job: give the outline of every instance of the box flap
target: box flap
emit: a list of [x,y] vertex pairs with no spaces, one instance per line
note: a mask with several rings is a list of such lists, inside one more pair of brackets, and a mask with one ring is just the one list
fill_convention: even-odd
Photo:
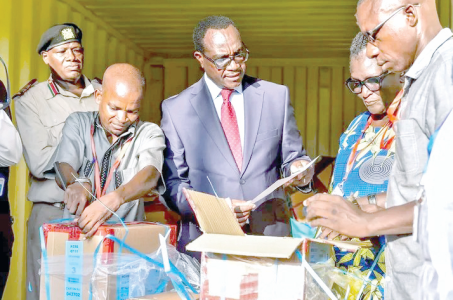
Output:
[[299,247],[303,240],[294,238],[286,237],[259,236],[247,235],[240,236],[236,235],[213,234],[204,234],[186,246],[186,249],[192,251],[209,252],[236,255],[277,258],[290,258],[294,251]]
[[245,235],[238,222],[233,212],[225,200],[225,199],[216,197],[208,194],[185,189],[185,195],[195,213],[198,222],[202,231],[207,234],[212,234]]
[[372,247],[372,243],[369,241],[342,241],[336,240],[316,239],[308,239],[314,242],[320,243],[327,244],[338,247],[338,248],[354,252],[361,248],[368,248]]

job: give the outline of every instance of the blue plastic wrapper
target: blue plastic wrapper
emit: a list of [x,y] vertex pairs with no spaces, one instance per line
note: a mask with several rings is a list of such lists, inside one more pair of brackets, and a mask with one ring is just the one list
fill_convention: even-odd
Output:
[[292,236],[295,238],[315,238],[316,233],[318,228],[310,226],[308,223],[299,222],[293,218],[291,218],[290,221]]

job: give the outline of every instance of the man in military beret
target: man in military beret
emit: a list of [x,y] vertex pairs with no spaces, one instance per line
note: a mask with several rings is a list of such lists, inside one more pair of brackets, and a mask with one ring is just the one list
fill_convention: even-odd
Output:
[[33,202],[33,208],[28,223],[27,260],[27,299],[39,299],[39,266],[38,261],[41,255],[39,232],[39,227],[44,223],[55,219],[62,218],[64,193],[56,184],[54,180],[46,180],[43,175],[44,169],[54,153],[61,139],[61,133],[67,117],[72,113],[78,111],[93,111],[98,110],[98,105],[95,100],[94,95],[95,90],[100,88],[100,84],[90,80],[82,74],[84,59],[84,50],[82,46],[82,31],[74,24],[67,23],[51,27],[42,36],[37,49],[43,60],[50,68],[51,75],[48,80],[40,83],[35,79],[28,84],[15,96],[15,111],[18,129],[23,142],[25,159],[31,174],[31,185],[28,195],[28,200]]

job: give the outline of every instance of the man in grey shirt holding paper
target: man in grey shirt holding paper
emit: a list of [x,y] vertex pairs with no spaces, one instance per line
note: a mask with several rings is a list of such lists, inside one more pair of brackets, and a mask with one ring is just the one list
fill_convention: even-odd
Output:
[[[414,240],[412,233],[412,224],[417,221],[414,217],[414,209],[419,192],[419,183],[428,158],[427,147],[430,137],[443,122],[453,106],[453,41],[451,29],[442,29],[437,15],[435,0],[412,1],[406,0],[361,0],[358,5],[357,14],[358,25],[363,33],[368,37],[367,56],[376,59],[385,71],[407,71],[405,75],[404,95],[399,110],[399,121],[395,123],[396,137],[396,146],[395,163],[390,177],[387,198],[377,202],[376,213],[365,213],[350,203],[334,196],[326,195],[318,195],[306,201],[309,206],[307,216],[313,226],[323,226],[349,236],[365,237],[385,234],[387,238],[386,261],[387,274],[385,292],[385,299],[418,299],[420,294],[419,283],[422,270],[423,259],[420,247]],[[428,201],[442,201],[442,199],[429,199]],[[370,204],[358,202],[361,207]]]
[[[144,219],[143,199],[165,191],[165,187],[161,179],[161,174],[165,144],[164,135],[157,124],[139,121],[139,111],[145,88],[145,79],[137,68],[128,64],[114,64],[106,70],[101,91],[95,90],[95,98],[99,106],[99,112],[78,112],[69,116],[63,129],[62,138],[54,157],[46,172],[47,176],[52,175],[55,162],[58,170],[56,176],[57,184],[65,190],[64,201],[68,212],[79,217],[78,224],[87,237],[93,235],[99,226],[112,216],[112,211],[126,221],[139,221]],[[96,198],[92,199],[92,193]]]

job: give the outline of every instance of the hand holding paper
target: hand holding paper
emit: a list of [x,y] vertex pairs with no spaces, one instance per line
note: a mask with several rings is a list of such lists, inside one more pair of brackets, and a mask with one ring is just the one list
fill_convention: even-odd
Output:
[[285,184],[289,182],[307,170],[314,164],[319,157],[320,156],[318,156],[310,162],[306,164],[296,172],[289,176],[276,181],[276,182],[269,187],[257,196],[252,200],[249,203],[255,204],[270,194],[278,188]]
[[252,210],[257,207],[253,204],[247,201],[241,200],[231,200],[232,204],[232,208],[237,220],[241,227],[243,227],[248,219]]
[[[296,177],[292,179],[284,185],[286,187],[290,185],[295,186],[305,186],[309,184],[314,174],[314,168],[311,161],[303,160],[295,160],[291,165],[291,174],[298,173]],[[310,167],[306,168],[307,165],[310,165]],[[313,161],[317,161],[317,158],[314,160]]]

